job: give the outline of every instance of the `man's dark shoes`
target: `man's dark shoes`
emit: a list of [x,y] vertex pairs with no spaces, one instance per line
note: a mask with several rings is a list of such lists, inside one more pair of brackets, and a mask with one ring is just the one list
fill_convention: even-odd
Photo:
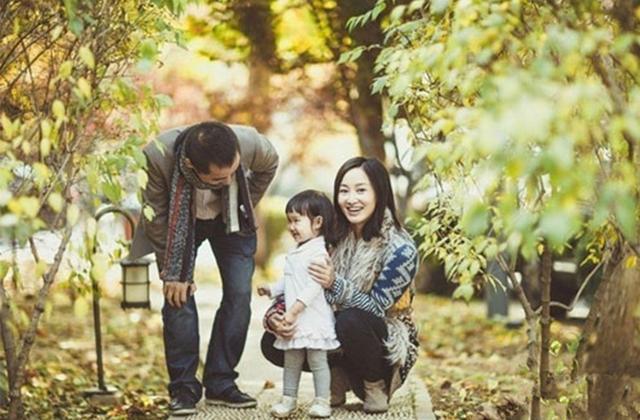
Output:
[[220,394],[216,395],[206,394],[206,403],[209,405],[221,405],[232,408],[252,408],[257,406],[257,401],[247,394],[239,390],[236,386],[228,388]]
[[170,413],[173,416],[184,416],[193,414],[197,414],[196,402],[193,396],[189,392],[185,391],[178,391],[171,399],[169,407]]

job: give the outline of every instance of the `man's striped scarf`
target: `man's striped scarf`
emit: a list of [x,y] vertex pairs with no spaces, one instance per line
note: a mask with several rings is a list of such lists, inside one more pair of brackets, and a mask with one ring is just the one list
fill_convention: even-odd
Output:
[[[170,196],[169,215],[167,234],[166,250],[160,277],[162,281],[169,281],[192,282],[196,255],[195,238],[196,213],[195,206],[195,189],[209,189],[221,193],[222,211],[222,216],[227,227],[227,233],[242,231],[255,231],[255,224],[253,210],[243,167],[240,164],[235,173],[235,181],[237,185],[237,198],[230,204],[230,198],[229,187],[212,186],[201,181],[193,169],[187,167],[184,143],[188,129],[180,133],[177,139],[175,152],[176,162],[172,177]],[[237,219],[237,223],[232,223],[232,218]]]

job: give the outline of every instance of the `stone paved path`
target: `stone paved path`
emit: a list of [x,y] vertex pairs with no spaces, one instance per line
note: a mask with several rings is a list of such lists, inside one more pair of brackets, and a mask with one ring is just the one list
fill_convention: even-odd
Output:
[[[271,405],[279,399],[282,389],[282,370],[266,361],[261,353],[259,344],[262,334],[262,316],[269,305],[269,299],[254,295],[252,299],[252,317],[246,347],[238,369],[240,375],[237,383],[240,388],[258,399],[258,407],[253,409],[234,409],[206,406],[202,400],[198,405],[199,413],[185,418],[189,420],[262,419],[270,419],[269,409]],[[391,408],[387,413],[378,415],[368,415],[361,411],[361,402],[349,392],[346,406],[334,409],[332,419],[355,419],[364,418],[372,420],[381,419],[413,419],[428,420],[435,419],[432,409],[429,395],[422,381],[415,377],[410,377],[405,385],[397,391],[391,402]],[[201,346],[201,359],[204,359],[214,317],[221,295],[221,290],[213,285],[201,285],[196,294],[196,301],[199,309]],[[312,378],[309,373],[303,373],[300,386],[299,409],[290,419],[307,419],[306,411],[313,398],[313,387]]]

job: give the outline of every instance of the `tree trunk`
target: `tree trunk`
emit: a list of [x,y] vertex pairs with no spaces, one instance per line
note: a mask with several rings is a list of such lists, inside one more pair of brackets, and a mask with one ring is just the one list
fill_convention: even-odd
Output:
[[587,344],[601,318],[600,310],[605,292],[616,268],[621,258],[619,249],[614,249],[605,264],[601,280],[593,298],[588,316],[584,324],[573,363],[571,375],[571,380],[575,382],[583,372],[584,357]]
[[630,250],[618,261],[610,279],[603,292],[600,310],[600,322],[596,324],[594,332],[587,340],[585,370],[588,375],[588,411],[591,418],[598,419],[640,418],[640,408],[637,403],[640,399],[640,326],[640,266],[626,267],[628,257],[636,255]]
[[272,114],[270,81],[272,70],[279,67],[276,51],[276,36],[274,32],[274,17],[271,11],[272,0],[259,0],[255,1],[238,1],[232,9],[240,30],[248,39],[251,47],[248,59],[249,75],[249,82],[246,96],[243,102],[241,120],[235,122],[248,124],[256,127],[259,131],[264,132],[270,127]]
[[540,322],[541,326],[541,339],[539,376],[541,397],[547,399],[554,397],[555,392],[554,387],[554,380],[550,368],[550,352],[551,334],[550,329],[552,320],[550,312],[551,288],[552,255],[548,245],[545,242],[541,262],[541,273],[540,277],[541,289],[541,309],[542,309]]
[[[371,86],[375,75],[374,68],[379,49],[367,49],[357,61],[357,67],[354,74],[343,73],[348,75],[348,80],[344,82],[347,88],[346,99],[349,103],[349,113],[351,122],[356,129],[362,154],[369,157],[376,157],[384,163],[386,159],[386,155],[384,147],[385,139],[381,130],[382,126],[382,104],[381,95],[371,95]],[[351,17],[360,15],[372,9],[376,1],[368,0],[344,0],[339,2],[338,14],[340,30],[335,34],[342,39],[349,36],[355,41],[355,45],[366,46],[381,45],[384,39],[384,35],[379,22],[370,22],[361,27],[355,29],[349,35],[346,31],[346,23]]]
[[530,420],[541,420],[541,403],[540,386],[538,381],[534,381],[534,384],[532,390],[532,397],[530,413]]

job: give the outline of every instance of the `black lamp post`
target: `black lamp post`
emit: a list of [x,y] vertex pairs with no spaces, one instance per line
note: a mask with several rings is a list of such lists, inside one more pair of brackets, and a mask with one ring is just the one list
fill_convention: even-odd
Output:
[[[121,305],[122,309],[135,308],[150,308],[149,289],[149,267],[151,260],[142,258],[135,260],[122,260],[120,264],[122,268],[122,285],[123,299]],[[99,397],[106,402],[116,399],[117,390],[113,387],[106,385],[104,379],[104,370],[102,352],[100,308],[100,293],[98,279],[92,277],[93,312],[97,362],[97,374],[98,386],[84,391],[85,397]],[[135,227],[133,216],[127,211],[117,206],[109,206],[99,210],[95,217],[97,223],[102,216],[111,213],[118,213],[124,216],[128,222],[132,233]]]

